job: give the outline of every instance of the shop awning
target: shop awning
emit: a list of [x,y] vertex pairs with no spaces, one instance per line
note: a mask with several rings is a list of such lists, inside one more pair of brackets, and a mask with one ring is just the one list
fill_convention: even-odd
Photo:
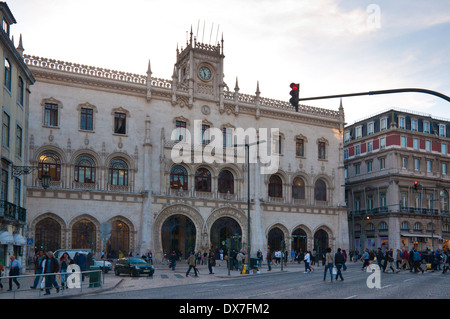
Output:
[[0,244],[2,245],[13,244],[14,242],[14,240],[13,235],[6,231],[4,231],[0,233]]
[[14,244],[20,246],[26,245],[26,241],[24,237],[22,235],[18,234],[14,234],[13,239],[14,237]]

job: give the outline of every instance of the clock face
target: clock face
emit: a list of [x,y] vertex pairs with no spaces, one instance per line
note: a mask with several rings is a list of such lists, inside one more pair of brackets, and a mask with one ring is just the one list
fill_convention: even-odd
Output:
[[199,69],[199,76],[202,80],[207,81],[211,79],[211,70],[207,67],[204,66]]

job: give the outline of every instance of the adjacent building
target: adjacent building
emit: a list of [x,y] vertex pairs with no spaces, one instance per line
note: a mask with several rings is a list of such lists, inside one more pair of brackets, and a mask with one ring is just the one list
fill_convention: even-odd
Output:
[[11,26],[17,23],[6,2],[0,2],[0,17],[2,24],[0,31],[0,53],[3,66],[1,70],[1,86],[0,93],[2,126],[1,133],[1,144],[0,151],[1,159],[0,176],[1,180],[0,193],[0,264],[6,265],[9,261],[9,256],[14,254],[23,264],[25,255],[27,214],[26,209],[26,201],[24,189],[28,162],[28,151],[27,147],[29,99],[30,86],[35,82],[34,78],[23,59],[22,36],[19,40],[17,49],[10,32]]
[[450,120],[443,119],[409,110],[391,109],[358,121],[346,127],[344,134],[344,156],[346,183],[346,199],[349,210],[348,216],[350,241],[352,249],[374,249],[383,246],[396,249],[414,247],[420,250],[449,248],[450,232],[450,219],[449,198],[450,178],[449,173],[450,157],[448,149],[450,145]]
[[[287,102],[262,97],[258,82],[255,94],[241,94],[236,78],[234,90],[224,80],[224,41],[211,45],[198,42],[191,33],[185,48],[176,49],[172,79],[153,78],[150,61],[145,76],[29,55],[24,59],[36,79],[31,96],[29,141],[30,165],[38,167],[30,176],[27,187],[28,213],[27,223],[36,248],[55,250],[61,248],[90,248],[97,252],[104,250],[113,255],[120,252],[134,254],[152,250],[156,258],[162,257],[164,252],[174,250],[185,257],[190,250],[201,251],[226,249],[228,239],[232,248],[246,250],[250,240],[251,252],[280,249],[283,240],[288,250],[323,250],[327,247],[348,249],[349,239],[344,193],[344,170],[343,153],[344,109],[332,110],[300,105],[298,112]],[[276,135],[267,135],[265,149],[279,158],[277,169],[269,174],[261,174],[263,152],[248,166],[245,160],[245,147],[240,154],[235,145],[235,133],[245,131],[249,136],[253,129],[262,137],[264,129],[280,129]],[[210,162],[196,159],[195,155],[207,153],[224,159],[207,145],[220,139],[219,144],[231,160]],[[106,243],[102,241],[100,225],[105,222],[112,224],[111,236]],[[184,161],[174,160],[173,151],[182,144],[188,150]],[[41,188],[41,176],[46,173],[51,176],[51,187],[46,189]],[[191,145],[190,136],[199,136],[199,145]],[[250,192],[250,220],[248,220],[248,188]],[[251,156],[261,149],[250,147]]]

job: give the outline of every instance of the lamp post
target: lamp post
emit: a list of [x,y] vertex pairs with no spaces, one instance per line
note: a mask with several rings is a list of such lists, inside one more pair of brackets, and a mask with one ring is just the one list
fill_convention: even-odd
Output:
[[247,214],[248,224],[247,231],[248,237],[247,252],[247,258],[248,264],[250,264],[251,242],[251,231],[250,204],[250,159],[249,161],[250,153],[250,146],[257,145],[265,142],[267,141],[257,141],[251,144],[247,143],[238,145],[239,144],[234,144],[234,147],[243,146],[245,146],[246,150],[247,174]]

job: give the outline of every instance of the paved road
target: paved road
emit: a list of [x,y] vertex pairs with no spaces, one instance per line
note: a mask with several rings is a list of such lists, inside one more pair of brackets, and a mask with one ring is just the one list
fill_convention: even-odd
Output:
[[[200,278],[186,277],[181,273],[173,273],[155,274],[154,278],[148,277],[135,279],[124,277],[120,285],[110,291],[103,293],[85,295],[79,298],[98,299],[114,298],[127,299],[238,299],[243,300],[250,299],[450,299],[450,274],[443,274],[439,272],[430,272],[423,274],[415,274],[405,271],[398,273],[380,273],[380,288],[368,288],[367,280],[371,274],[360,270],[361,264],[357,264],[350,264],[348,270],[344,274],[345,281],[330,282],[327,274],[327,281],[323,282],[323,267],[316,268],[315,272],[311,274],[304,274],[301,267],[282,272],[278,269],[270,273],[266,272],[260,275],[246,275],[227,277],[223,276],[209,280],[207,274]],[[167,280],[165,285],[155,283]]]

